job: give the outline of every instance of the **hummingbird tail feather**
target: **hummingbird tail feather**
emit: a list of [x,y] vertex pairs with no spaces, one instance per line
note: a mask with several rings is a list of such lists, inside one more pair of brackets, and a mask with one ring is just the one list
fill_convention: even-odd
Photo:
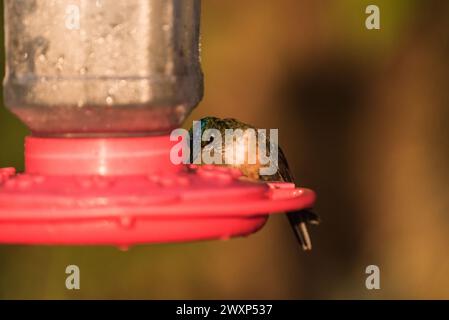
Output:
[[307,228],[307,224],[316,224],[320,221],[314,218],[317,217],[316,214],[309,212],[311,211],[303,210],[304,211],[299,211],[287,213],[288,218],[291,226],[298,241],[304,251],[308,251],[312,250],[312,244],[310,236]]

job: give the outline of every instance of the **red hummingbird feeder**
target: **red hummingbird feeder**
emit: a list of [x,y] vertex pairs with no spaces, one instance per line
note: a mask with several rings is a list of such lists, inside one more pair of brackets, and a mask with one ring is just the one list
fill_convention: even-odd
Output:
[[296,210],[313,207],[315,192],[286,183],[268,184],[242,180],[240,170],[217,166],[174,165],[170,160],[170,151],[175,142],[170,141],[169,132],[180,125],[187,115],[202,100],[203,80],[199,59],[199,34],[200,0],[131,0],[125,1],[105,0],[89,1],[85,0],[25,1],[5,0],[5,24],[7,63],[4,91],[6,106],[29,127],[32,133],[25,141],[25,172],[17,175],[13,168],[0,169],[0,242],[19,244],[98,244],[124,246],[142,243],[178,242],[246,236],[262,228],[270,213]]

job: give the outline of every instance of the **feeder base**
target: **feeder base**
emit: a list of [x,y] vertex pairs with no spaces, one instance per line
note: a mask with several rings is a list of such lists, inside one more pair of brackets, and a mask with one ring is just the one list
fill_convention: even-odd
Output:
[[[169,159],[170,141],[168,137],[149,137],[145,138],[85,139],[51,139],[27,138],[26,172],[18,175],[13,168],[0,169],[0,243],[63,245],[106,245],[127,246],[144,243],[178,242],[199,240],[220,239],[249,235],[262,227],[271,213],[298,210],[312,207],[315,200],[314,192],[307,189],[299,189],[288,183],[268,184],[241,180],[240,170],[218,166],[173,166]],[[128,162],[134,167],[125,167]],[[72,148],[71,156],[67,153]]]

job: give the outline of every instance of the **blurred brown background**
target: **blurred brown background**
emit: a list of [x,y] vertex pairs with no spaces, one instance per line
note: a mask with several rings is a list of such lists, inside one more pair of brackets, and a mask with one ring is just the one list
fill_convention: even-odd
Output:
[[[312,229],[315,250],[309,254],[301,253],[284,217],[278,216],[270,219],[265,228],[250,238],[199,243],[137,246],[124,253],[113,247],[44,247],[0,246],[0,298],[281,298],[449,298],[449,120],[449,2],[444,0],[432,1],[406,0],[342,0],[204,0],[202,22],[203,64],[206,80],[205,98],[185,124],[206,115],[237,118],[263,128],[279,128],[281,142],[299,183],[318,191],[319,198],[316,210],[323,218],[322,226]],[[27,130],[2,107],[0,113],[0,165],[23,168],[22,143]],[[72,292],[65,289],[65,266],[76,263],[81,268],[81,291]],[[381,271],[381,291],[368,291],[365,287],[365,266],[377,264]],[[381,30],[365,30],[365,9],[368,4],[377,4],[381,10]]]

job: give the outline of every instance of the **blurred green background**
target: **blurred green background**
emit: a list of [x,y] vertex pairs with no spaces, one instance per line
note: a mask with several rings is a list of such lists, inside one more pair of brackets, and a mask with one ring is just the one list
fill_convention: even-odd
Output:
[[[113,247],[50,247],[0,246],[0,298],[82,298],[136,298],[140,299],[187,298],[280,298],[449,298],[449,197],[449,89],[449,1],[382,0],[204,0],[202,20],[202,58],[205,77],[205,98],[185,124],[206,115],[237,118],[263,128],[279,128],[280,141],[300,184],[317,190],[319,197],[316,210],[323,218],[322,226],[312,229],[314,249],[310,254],[301,253],[283,216],[272,217],[264,229],[249,238],[196,243],[137,246],[124,253]],[[0,113],[0,166],[23,168],[23,139],[27,132],[26,128],[2,107]],[[81,291],[68,291],[65,287],[65,266],[75,264],[81,268]],[[381,271],[381,291],[368,291],[365,287],[365,266],[377,264]],[[381,10],[381,30],[368,30],[364,27],[367,4],[377,4]]]

